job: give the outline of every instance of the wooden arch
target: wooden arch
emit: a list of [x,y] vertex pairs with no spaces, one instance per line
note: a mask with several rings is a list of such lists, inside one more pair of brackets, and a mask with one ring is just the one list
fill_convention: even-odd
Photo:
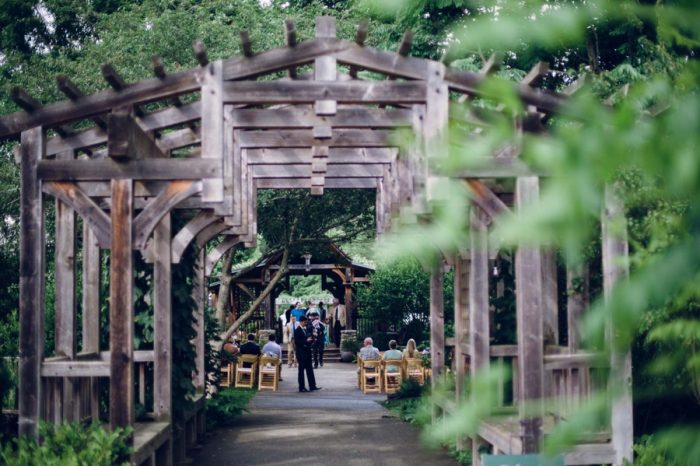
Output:
[[[469,317],[473,329],[468,351],[472,367],[489,364],[488,335],[484,333],[488,312],[484,229],[513,205],[516,210],[537,197],[540,173],[518,158],[518,147],[508,147],[459,174],[432,163],[450,153],[447,135],[450,118],[469,118],[474,125],[485,124],[462,106],[451,105],[450,93],[488,98],[479,88],[490,67],[479,73],[457,70],[439,62],[409,56],[411,36],[406,34],[396,53],[365,47],[366,27],[360,27],[354,40],[337,39],[334,17],[318,17],[315,38],[298,43],[292,22],[286,24],[286,46],[254,54],[248,42],[243,56],[210,62],[201,43],[194,48],[200,67],[168,75],[160,59],[154,59],[153,78],[127,84],[109,63],[101,69],[109,88],[86,96],[64,75],[56,83],[68,99],[43,106],[24,91],[16,88],[11,96],[25,111],[0,117],[0,139],[21,138],[20,352],[19,433],[35,435],[39,419],[68,420],[95,417],[98,400],[93,395],[99,377],[109,378],[110,427],[136,426],[134,464],[150,460],[150,454],[161,448],[167,465],[172,462],[173,445],[184,448],[186,441],[172,442],[170,299],[171,266],[193,240],[201,247],[220,234],[230,235],[207,261],[201,252],[196,273],[198,376],[196,383],[201,396],[204,386],[204,270],[210,270],[226,246],[238,241],[253,243],[257,235],[256,190],[275,188],[304,188],[319,196],[326,189],[375,189],[378,233],[400,226],[400,211],[408,206],[414,215],[430,216],[430,185],[446,177],[464,180],[473,194],[478,218],[467,258],[454,259],[461,292],[454,301],[482,313]],[[110,349],[105,353],[99,349],[99,282],[86,279],[83,285],[85,354],[77,355],[75,269],[56,263],[56,281],[63,283],[56,305],[58,359],[45,359],[41,331],[44,322],[43,191],[58,201],[57,257],[74,257],[76,211],[89,226],[83,243],[86,275],[100,269],[99,250],[110,249]],[[542,283],[536,279],[519,291],[519,331],[527,342],[517,348],[521,404],[545,397],[544,377],[553,366],[573,371],[584,357],[573,353],[563,362],[542,351]],[[151,241],[156,285],[154,351],[143,354],[133,350],[133,252]],[[542,118],[562,110],[568,96],[536,89],[536,81],[547,69],[539,63],[515,89],[526,110],[514,123],[525,132],[543,131]],[[615,406],[611,442],[584,446],[569,464],[619,463],[631,454],[631,403],[627,397]],[[522,411],[519,420],[522,430],[511,436],[486,429],[475,438],[508,453],[533,452],[542,433],[541,418]],[[135,365],[154,364],[153,423],[146,428],[134,422]],[[519,250],[519,277],[539,277],[542,251],[524,247]],[[431,315],[441,316],[441,270],[432,273]],[[607,237],[604,259],[609,268],[625,250],[623,242]],[[193,212],[190,222],[173,236],[170,214],[174,208]],[[624,355],[611,360],[613,378],[625,387],[629,368]],[[515,178],[515,193],[495,193],[489,179]],[[384,80],[359,80],[358,70],[369,70],[384,76]],[[93,120],[94,126],[77,131],[70,124],[83,120]],[[443,369],[441,354],[433,357],[435,379]],[[400,142],[393,136],[398,128],[414,135]],[[313,75],[298,75],[299,66],[313,65]],[[285,70],[287,78],[257,80]],[[608,285],[624,273],[613,269]],[[72,406],[72,393],[81,393],[79,404]],[[436,320],[434,342],[441,338]],[[145,104],[163,104],[151,112]],[[337,65],[350,68],[344,76]]]

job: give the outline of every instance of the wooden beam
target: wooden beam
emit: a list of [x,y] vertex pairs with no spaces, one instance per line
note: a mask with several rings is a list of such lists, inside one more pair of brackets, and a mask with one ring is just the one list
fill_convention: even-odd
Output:
[[171,249],[172,253],[172,263],[179,263],[185,251],[189,245],[203,229],[215,222],[222,221],[221,217],[217,216],[212,210],[206,209],[200,211],[178,231],[174,238],[173,236]]
[[[314,62],[314,79],[317,81],[335,81],[337,77],[336,59],[330,55],[321,55],[316,58]],[[336,35],[336,27],[335,18],[330,16],[320,16],[316,18],[316,38],[327,39],[335,39]],[[337,101],[332,98],[330,99],[316,99],[314,106],[317,115],[334,115],[337,110]],[[332,93],[329,97],[334,97]]]
[[297,108],[263,109],[236,109],[230,110],[229,118],[234,127],[242,129],[271,128],[280,129],[311,128],[324,124],[329,125],[335,129],[344,128],[366,128],[377,129],[407,127],[411,126],[411,111],[404,109],[388,109],[384,110],[373,108],[338,108],[334,116],[318,117],[311,108]]
[[[426,88],[424,83],[415,81],[283,81],[226,81],[222,85],[224,102],[228,104],[309,104],[331,98],[339,103],[354,104],[399,104],[422,103],[426,101]],[[335,112],[321,112],[320,115],[331,115]]]
[[243,30],[239,32],[241,51],[245,57],[250,58],[254,55],[252,48],[252,44],[247,30]]
[[482,181],[471,179],[465,181],[467,186],[473,194],[472,200],[483,212],[487,214],[488,218],[483,219],[489,224],[503,215],[507,215],[512,213],[511,209],[490,189]]
[[194,381],[197,393],[205,394],[207,376],[205,360],[206,356],[205,341],[206,343],[206,328],[205,317],[207,297],[208,291],[206,285],[206,277],[204,273],[204,266],[206,250],[201,248],[198,252],[194,271],[195,275],[193,291],[194,299],[197,304],[197,308],[195,312],[196,326],[196,334],[195,343],[196,353],[195,362],[197,374]]
[[[444,318],[443,271],[441,262],[431,267],[430,272],[430,351],[432,373],[431,384],[433,388],[439,385],[445,370],[445,361]],[[433,414],[434,421],[436,413],[434,409]]]
[[[202,88],[202,107],[208,110],[202,114],[201,127],[202,140],[201,155],[202,159],[216,163],[221,170],[221,174],[225,177],[224,160],[224,126],[223,97],[223,78],[220,61],[209,65],[209,72],[205,73]],[[220,203],[224,201],[224,178],[204,180],[202,197],[205,202]]]
[[241,243],[241,238],[235,234],[226,238],[207,254],[205,262],[205,275],[210,276],[215,266],[224,254],[233,247],[240,243]]
[[157,159],[133,160],[123,163],[108,159],[99,159],[97,160],[74,160],[70,161],[42,160],[37,167],[37,175],[43,180],[87,181],[94,180],[127,179],[152,180],[198,180],[208,178],[221,178],[221,169],[217,161],[202,159]]
[[[470,259],[464,258],[458,253],[454,259],[455,264],[454,269],[454,324],[455,346],[454,350],[455,372],[455,400],[458,404],[464,401],[465,386],[467,373],[467,363],[466,359],[467,355],[462,349],[469,343],[470,311],[471,307],[469,302],[470,292]],[[461,436],[456,439],[458,450],[465,450],[464,440]]]
[[166,154],[160,149],[153,138],[148,134],[142,130],[132,116],[130,111],[127,107],[116,109],[109,115],[108,136],[108,154],[111,158],[123,161],[130,160],[156,158],[165,158]]
[[[72,82],[68,76],[64,75],[58,75],[56,78],[57,86],[61,92],[65,95],[72,101],[77,101],[86,95]],[[94,116],[92,119],[101,130],[106,131],[108,124],[106,119],[101,116]]]
[[[328,164],[355,164],[359,165],[368,164],[391,164],[396,160],[398,150],[394,148],[352,148],[334,147],[328,149]],[[247,149],[248,157],[248,165],[267,165],[308,164],[312,163],[312,152],[307,148],[269,149]]]
[[542,279],[543,293],[542,297],[543,311],[543,333],[545,345],[559,345],[559,327],[557,265],[557,253],[555,249],[551,248],[545,248],[542,252]]
[[[295,24],[293,20],[289,19],[285,19],[284,23],[285,27],[285,37],[287,46],[291,48],[297,46],[297,37],[296,33]],[[288,76],[293,79],[297,77],[296,67],[292,66],[288,70]]]
[[404,57],[409,54],[412,47],[413,41],[413,32],[409,30],[406,30],[403,36],[400,44],[397,51],[397,54]]
[[[27,93],[26,91],[19,87],[13,87],[10,92],[10,97],[13,102],[20,107],[27,113],[34,113],[41,109],[43,106],[40,102]],[[74,133],[73,129],[67,126],[59,125],[54,130],[62,137],[66,137],[70,136]]]
[[132,221],[133,215],[133,181],[126,179],[112,181],[112,209],[111,213],[112,235],[110,262],[110,366],[111,370],[109,411],[111,428],[132,426],[134,422],[133,338],[134,314],[133,283]]
[[[358,23],[356,33],[355,39],[355,43],[361,47],[365,45],[364,44],[367,36],[369,21],[363,20]],[[350,76],[354,79],[357,79],[358,66],[351,66],[349,72]]]
[[[278,179],[272,178],[270,179],[256,179],[255,181],[258,188],[263,189],[310,189],[311,185],[311,178],[300,179],[296,178]],[[376,189],[376,179],[372,178],[326,178],[325,187],[329,189]]]
[[[99,245],[96,237],[87,222],[83,222],[82,263],[82,352],[87,353],[100,353],[100,314],[101,262]],[[93,378],[90,382],[90,397],[91,416],[94,421],[99,418],[99,384],[97,379]]]
[[282,148],[309,147],[319,145],[334,147],[362,147],[366,148],[387,147],[395,147],[399,143],[393,139],[394,132],[387,130],[372,130],[344,129],[334,131],[332,138],[321,141],[314,138],[312,132],[307,130],[252,131],[237,131],[237,140],[241,147],[246,149],[255,148]]
[[166,188],[147,204],[147,205],[136,217],[133,222],[134,244],[135,248],[142,249],[146,246],[146,242],[157,225],[165,215],[179,203],[185,199],[197,193],[201,192],[202,186],[200,182],[188,181],[171,181]]
[[[543,434],[542,430],[541,405],[544,393],[544,373],[543,362],[544,350],[543,337],[541,251],[536,247],[522,245],[517,249],[515,261],[516,300],[518,355],[518,384],[522,449],[522,453],[534,453],[539,451],[540,443]],[[528,205],[536,201],[539,195],[539,180],[535,177],[522,177],[516,179],[516,206],[519,211]]]
[[38,421],[43,417],[43,397],[40,373],[40,366],[44,351],[44,329],[43,325],[44,309],[44,228],[41,183],[36,175],[37,162],[43,157],[45,146],[43,129],[38,127],[23,132],[21,137],[20,198],[20,281],[19,303],[20,321],[19,349],[20,353],[18,402],[19,415],[18,428],[19,435],[37,436]]
[[207,55],[206,48],[202,41],[196,40],[192,45],[195,57],[197,61],[201,67],[206,67],[209,63],[209,59]]
[[[384,164],[327,164],[325,178],[342,178],[346,177],[355,178],[379,178],[384,176]],[[312,164],[298,164],[294,165],[256,165],[252,167],[252,171],[254,178],[313,178],[312,169]]]
[[[612,444],[615,451],[615,465],[620,465],[633,459],[633,415],[631,350],[622,348],[614,339],[615,331],[612,318],[608,316],[607,326],[608,344],[611,350],[611,365],[609,385],[609,391],[613,394],[611,423],[612,431]],[[624,217],[624,206],[611,185],[605,188],[605,206],[601,217],[602,231],[602,243],[604,299],[610,301],[616,283],[627,280],[629,272],[629,252],[626,221]]]
[[473,208],[471,219],[471,235],[469,285],[469,346],[471,375],[475,376],[477,372],[488,368],[490,360],[490,323],[488,245],[488,232],[485,213]]
[[567,330],[569,352],[575,352],[581,348],[582,335],[581,334],[581,321],[584,311],[588,307],[589,297],[589,274],[587,264],[582,264],[577,267],[571,265],[567,266]]
[[107,249],[111,243],[111,230],[109,217],[97,204],[73,183],[67,182],[45,182],[43,185],[43,191],[75,209],[80,214],[83,219],[91,228],[99,244],[102,248]]
[[154,414],[157,422],[170,422],[172,414],[172,323],[171,319],[172,309],[171,286],[171,223],[170,213],[166,213],[160,220],[155,228],[154,237],[155,256],[154,269],[154,294],[153,298],[154,314],[154,396]]

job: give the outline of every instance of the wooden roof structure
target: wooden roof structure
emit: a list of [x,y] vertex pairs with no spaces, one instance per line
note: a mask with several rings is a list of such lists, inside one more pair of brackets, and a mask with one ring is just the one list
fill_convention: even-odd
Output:
[[[518,158],[518,147],[510,147],[465,173],[446,173],[428,163],[445,155],[451,108],[450,93],[463,94],[463,100],[483,96],[479,88],[491,66],[478,73],[457,70],[438,62],[409,56],[413,36],[407,31],[396,53],[366,47],[367,23],[359,24],[354,42],[336,38],[335,18],[318,17],[315,38],[299,43],[293,22],[285,22],[286,46],[256,53],[246,34],[242,34],[242,56],[211,62],[202,43],[193,45],[199,68],[168,74],[158,56],[153,59],[153,79],[127,84],[109,63],[101,68],[108,88],[87,96],[63,75],[56,80],[67,100],[43,105],[19,88],[11,96],[25,111],[0,117],[0,139],[20,137],[21,182],[20,381],[20,433],[35,434],[38,419],[68,420],[96,416],[95,379],[109,378],[111,427],[135,425],[134,414],[135,366],[154,365],[154,417],[157,422],[135,432],[135,464],[166,451],[164,463],[172,461],[170,377],[170,269],[191,243],[201,247],[222,234],[226,238],[201,258],[196,274],[198,286],[198,390],[204,390],[203,346],[204,274],[234,244],[256,242],[256,190],[266,188],[304,188],[319,196],[327,188],[375,188],[378,233],[400,226],[403,208],[414,214],[429,215],[430,185],[447,176],[463,179],[474,195],[474,234],[468,258],[450,258],[458,274],[456,360],[469,359],[472,370],[489,364],[488,311],[488,246],[484,232],[501,213],[510,209],[484,180],[498,178],[515,178],[514,205],[516,209],[538,196],[539,175]],[[541,400],[545,394],[544,328],[557,312],[542,306],[542,250],[521,247],[516,258],[516,276],[529,277],[518,289],[518,335],[519,401]],[[155,264],[155,349],[146,355],[133,350],[133,250],[139,250]],[[57,359],[43,359],[44,286],[44,193],[56,198],[56,347]],[[539,63],[515,88],[527,111],[516,118],[522,131],[542,132],[541,119],[561,109],[567,97],[533,87],[548,67]],[[613,411],[612,443],[589,447],[570,464],[617,463],[631,454],[631,403],[626,397]],[[522,409],[518,442],[508,441],[510,433],[485,428],[473,444],[485,440],[504,452],[534,452],[542,435],[542,419]],[[110,351],[99,352],[99,284],[89,279],[99,271],[100,250],[110,250]],[[83,332],[81,354],[76,350],[76,214],[83,220]],[[441,271],[432,274],[431,337],[434,348],[443,348]],[[609,272],[608,289],[623,273],[615,259],[626,253],[625,242],[608,235],[604,256]],[[181,229],[173,232],[169,214],[174,208],[194,211],[191,220]],[[574,354],[555,368],[587,372],[589,360]],[[614,378],[627,387],[626,355],[612,361]],[[435,350],[432,367],[436,377],[444,369],[444,353]],[[386,76],[384,80],[359,80],[360,69]],[[605,216],[621,215],[612,196]],[[412,133],[407,143],[395,139],[396,129]],[[301,74],[298,68],[313,64],[313,74]],[[457,374],[465,374],[464,360]],[[158,102],[157,111],[145,108]],[[87,120],[92,126],[78,130]]]

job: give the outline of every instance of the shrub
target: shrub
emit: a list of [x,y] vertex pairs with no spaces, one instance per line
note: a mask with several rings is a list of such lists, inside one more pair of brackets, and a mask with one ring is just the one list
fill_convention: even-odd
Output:
[[87,427],[79,423],[56,425],[45,423],[39,425],[39,435],[44,441],[39,445],[34,438],[24,437],[12,441],[0,450],[0,463],[10,466],[28,466],[32,465],[57,466],[69,465],[84,466],[97,466],[128,465],[128,457],[131,451],[127,444],[127,439],[132,429],[117,429],[112,432],[108,432],[95,422]]
[[217,394],[206,402],[206,417],[208,430],[212,430],[221,426],[229,426],[233,424],[235,419],[243,413],[251,398],[255,395],[256,391],[252,389],[229,388],[225,388],[220,390]]
[[668,466],[676,466],[676,464],[667,448],[656,443],[653,436],[644,436],[640,439],[640,443],[635,444],[634,447],[635,458],[634,463],[635,466],[657,466],[661,465]]
[[346,339],[341,342],[341,351],[346,352],[350,352],[354,354],[358,352],[360,348],[360,343],[355,339]]

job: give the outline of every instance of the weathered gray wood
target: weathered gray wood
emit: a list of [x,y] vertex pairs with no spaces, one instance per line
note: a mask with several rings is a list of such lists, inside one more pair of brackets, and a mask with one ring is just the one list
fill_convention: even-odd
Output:
[[214,238],[220,234],[223,234],[226,230],[230,229],[230,225],[226,224],[223,218],[215,222],[202,230],[200,233],[198,233],[195,239],[197,246],[201,248],[205,246],[207,242]]
[[201,67],[206,67],[209,63],[209,59],[207,55],[206,48],[202,41],[198,40],[193,42],[192,46],[195,57]]
[[478,209],[472,209],[471,226],[470,268],[469,275],[469,330],[470,370],[472,375],[489,367],[490,355],[490,325],[488,244],[485,214]]
[[[517,250],[515,260],[516,300],[519,386],[522,452],[527,453],[537,452],[542,434],[542,418],[536,414],[538,403],[542,402],[544,392],[543,339],[541,252],[538,248],[523,244]],[[529,204],[536,202],[539,192],[539,180],[535,177],[521,177],[516,180],[516,207],[519,211]]]
[[218,216],[211,210],[201,210],[172,238],[172,263],[179,263],[184,252],[189,245],[202,230],[222,218]]
[[[631,353],[629,349],[621,349],[619,344],[615,340],[615,330],[612,326],[612,318],[608,318],[608,327],[607,331],[611,353],[610,390],[613,394],[611,423],[612,431],[612,444],[615,451],[615,465],[621,465],[626,461],[632,461],[633,451],[633,418]],[[606,300],[610,299],[615,285],[619,282],[627,279],[629,267],[629,257],[626,220],[624,218],[624,207],[613,187],[607,186],[605,192],[605,204],[601,219],[604,295]]]
[[[44,106],[38,101],[21,88],[17,87],[13,87],[10,91],[10,97],[13,102],[29,113],[33,113],[42,108]],[[66,137],[70,136],[75,132],[69,126],[59,125],[55,127],[56,132],[62,137]]]
[[445,71],[444,65],[440,63],[430,63],[430,71],[427,83],[427,97],[425,115],[423,123],[423,140],[422,157],[414,162],[414,206],[419,213],[427,212],[428,208],[426,201],[431,199],[432,193],[427,190],[428,170],[429,164],[436,160],[444,160],[448,154],[449,93],[448,88],[443,79]]
[[[397,157],[397,149],[393,148],[345,148],[335,147],[328,150],[328,163],[333,164],[361,164],[365,163],[372,164],[391,164]],[[307,148],[294,148],[282,149],[265,148],[261,149],[247,149],[248,165],[303,164],[308,164],[312,163],[312,151]]]
[[121,107],[116,109],[109,115],[108,126],[108,153],[109,157],[122,161],[127,160],[157,158],[163,158],[167,156],[158,146],[153,138],[139,127],[138,123],[134,120],[129,107]]
[[111,230],[109,217],[103,210],[73,183],[56,181],[54,182],[45,182],[43,186],[43,191],[53,196],[74,209],[80,214],[84,221],[89,224],[102,248],[108,248],[111,242]]
[[[97,239],[89,225],[85,221],[83,225],[82,254],[82,264],[83,268],[82,279],[82,352],[87,353],[98,353],[100,349],[100,276],[100,251]],[[94,421],[99,418],[99,385],[97,379],[93,378],[90,381],[90,397],[91,416]]]
[[542,251],[542,279],[543,293],[542,297],[543,311],[543,333],[545,345],[559,345],[559,339],[558,293],[557,272],[557,251],[551,248],[547,248]]
[[[295,47],[297,44],[297,37],[294,20],[289,19],[285,19],[284,24],[285,39],[288,47]],[[297,77],[296,67],[292,66],[288,70],[288,76],[293,79]]]
[[239,34],[240,40],[241,50],[244,56],[250,59],[254,54],[252,49],[252,45],[249,34],[247,30],[242,30]]
[[510,214],[511,210],[506,205],[486,184],[479,180],[469,179],[465,183],[473,195],[472,200],[487,216],[481,219],[487,224],[491,223],[500,216]]
[[[469,301],[470,287],[470,260],[457,254],[454,259],[454,325],[455,345],[454,349],[455,373],[455,400],[458,404],[463,401],[466,387],[467,366],[466,361],[466,355],[463,350],[464,346],[468,344],[470,332],[469,331],[470,322],[469,315],[470,305]],[[458,451],[466,449],[465,439],[460,436],[456,439]]]
[[[223,129],[224,119],[222,63],[218,61],[207,66],[207,71],[204,75],[204,80],[202,85],[201,102],[202,113],[201,128],[202,140],[201,157],[218,163],[218,167],[224,172],[224,160],[225,156],[224,149],[224,133]],[[203,198],[204,202],[220,203],[224,201],[224,179],[219,179],[204,180],[203,191]]]
[[[76,279],[76,256],[75,252],[76,242],[76,224],[75,211],[68,205],[57,199],[55,214],[56,223],[55,228],[55,282],[56,286],[55,301],[55,349],[57,355],[73,358],[77,351]],[[78,416],[78,381],[70,378],[63,379],[61,404],[62,410],[61,419],[68,421],[76,421]],[[74,158],[73,150],[58,155],[62,159],[70,159]]]
[[242,148],[252,148],[311,147],[315,145],[326,145],[330,147],[389,147],[396,146],[396,142],[392,137],[394,132],[387,130],[373,130],[343,129],[334,131],[332,138],[321,141],[314,138],[312,132],[308,130],[249,131],[237,131],[239,142]]
[[334,116],[317,116],[311,108],[297,107],[299,108],[261,109],[230,109],[230,118],[233,125],[238,128],[248,129],[259,128],[277,128],[281,129],[308,128],[324,124],[328,124],[334,128],[386,128],[407,127],[411,126],[411,111],[406,109],[347,108],[339,107]]
[[112,180],[112,208],[111,212],[112,238],[110,261],[110,364],[111,371],[109,411],[111,429],[133,425],[134,419],[133,329],[134,302],[133,297],[133,268],[132,233],[133,203],[133,180]]
[[443,284],[444,274],[441,261],[440,263],[432,267],[430,271],[430,331],[431,365],[433,377],[430,381],[434,387],[440,380],[445,368],[444,365],[445,358],[444,349],[444,307]]
[[[299,179],[294,178],[280,179],[270,178],[268,179],[256,179],[255,181],[258,188],[263,189],[310,189],[311,185],[311,178]],[[325,187],[331,189],[376,189],[376,180],[373,178],[334,178],[332,179],[326,178]]]
[[138,215],[134,220],[133,224],[134,228],[134,246],[138,249],[144,248],[148,239],[161,218],[177,205],[178,203],[191,196],[202,191],[202,185],[200,182],[186,181],[171,181],[166,188],[152,200],[148,204]]
[[[67,76],[63,75],[56,76],[57,85],[59,90],[71,100],[76,101],[84,97],[85,95]],[[101,116],[94,116],[92,119],[99,128],[106,131],[108,125],[107,120]]]
[[19,413],[18,430],[20,435],[36,436],[39,419],[43,417],[42,389],[40,375],[40,365],[44,350],[43,326],[44,306],[44,228],[41,183],[36,175],[37,162],[44,156],[45,142],[42,128],[38,127],[23,132],[21,138],[20,236],[20,292],[19,296],[20,328],[19,351],[20,349],[18,404]]
[[68,161],[44,160],[37,166],[37,175],[44,180],[69,181],[80,181],[120,179],[159,180],[168,180],[177,179],[182,180],[215,179],[221,177],[221,169],[219,161],[203,159],[161,159],[135,160],[125,163],[121,163],[108,159],[98,160],[74,160]]
[[207,253],[205,263],[205,275],[210,276],[216,264],[227,251],[241,242],[241,238],[235,234],[225,239],[214,248]]
[[[317,81],[335,81],[337,77],[336,59],[331,55],[323,55],[316,58],[314,62],[314,79]],[[316,18],[316,38],[327,38],[334,39],[336,35],[336,27],[335,18],[330,16],[320,16]],[[337,101],[333,99],[321,99],[315,101],[314,108],[317,115],[334,115],[337,110]]]
[[[98,360],[81,361],[71,360],[62,360],[60,361],[44,361],[41,365],[41,377],[64,378],[63,382],[65,382],[65,378],[86,377],[108,377],[111,375],[109,362]],[[60,397],[59,402],[58,406],[60,406]]]
[[589,298],[589,274],[587,265],[582,264],[576,267],[572,266],[567,266],[567,325],[568,345],[570,352],[576,352],[581,346],[581,319],[585,310],[588,306]]
[[[326,178],[342,178],[346,177],[357,178],[365,177],[374,178],[378,178],[384,176],[384,168],[385,164],[327,164]],[[254,178],[311,178],[311,164],[295,164],[293,165],[256,165],[252,166]]]
[[172,395],[171,391],[172,379],[172,324],[171,319],[172,309],[171,286],[171,221],[170,214],[166,212],[155,227],[154,236],[155,259],[154,266],[154,294],[153,298],[154,314],[154,398],[154,413],[156,421],[163,422],[170,422],[172,413]]
[[[328,97],[333,97],[338,103],[387,104],[399,104],[422,103],[426,102],[426,91],[425,84],[417,81],[391,82],[387,81],[251,81],[228,81],[223,83],[223,98],[226,103],[235,104],[309,104]],[[333,113],[321,113],[321,115],[328,115]]]
[[205,347],[205,324],[206,298],[207,292],[205,270],[204,271],[206,249],[200,248],[197,257],[195,268],[195,278],[193,290],[194,297],[197,307],[195,312],[196,326],[196,336],[195,340],[196,354],[195,362],[197,375],[194,377],[195,387],[198,393],[204,393],[206,384],[206,377],[205,360],[206,356]]

